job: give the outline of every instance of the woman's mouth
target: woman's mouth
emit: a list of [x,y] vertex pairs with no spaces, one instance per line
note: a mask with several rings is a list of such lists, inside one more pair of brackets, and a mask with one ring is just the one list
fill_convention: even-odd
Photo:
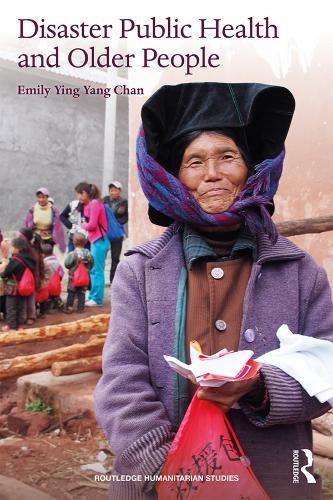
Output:
[[228,190],[224,188],[214,188],[205,192],[202,196],[209,197],[218,196],[222,194],[229,193],[229,190]]

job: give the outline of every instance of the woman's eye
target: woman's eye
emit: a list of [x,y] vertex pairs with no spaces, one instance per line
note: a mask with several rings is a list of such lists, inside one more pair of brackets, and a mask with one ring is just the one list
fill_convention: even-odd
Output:
[[202,165],[202,162],[199,160],[195,160],[191,162],[190,165],[191,166],[198,166]]
[[231,154],[224,154],[222,157],[223,160],[230,160],[234,158],[235,157]]

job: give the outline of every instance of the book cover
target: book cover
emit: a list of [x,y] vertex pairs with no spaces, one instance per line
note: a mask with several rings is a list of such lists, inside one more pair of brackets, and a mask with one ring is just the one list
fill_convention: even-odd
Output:
[[[333,217],[331,207],[333,184],[330,150],[332,131],[332,33],[329,1],[319,0],[316,4],[252,1],[189,3],[129,2],[113,4],[100,0],[88,4],[62,1],[55,3],[17,1],[3,11],[0,21],[0,252],[0,272],[4,272],[13,253],[26,251],[15,247],[25,227],[38,234],[44,247],[40,255],[50,273],[37,285],[36,294],[49,286],[55,260],[62,269],[61,291],[54,297],[27,302],[20,314],[7,276],[0,280],[0,443],[1,485],[6,499],[14,498],[13,490],[22,498],[126,498],[156,498],[155,483],[166,480],[159,476],[171,441],[179,427],[176,417],[185,413],[185,386],[166,364],[163,355],[178,359],[185,372],[186,349],[175,345],[186,331],[186,292],[192,301],[187,273],[168,250],[169,239],[139,248],[118,271],[127,251],[169,232],[149,220],[147,200],[138,177],[136,141],[142,120],[141,108],[160,87],[199,82],[224,83],[257,83],[285,87],[294,95],[296,107],[285,144],[283,171],[274,200],[274,220],[279,232],[299,248],[281,259],[286,266],[304,251],[313,258],[303,274],[272,266],[278,283],[266,302],[265,320],[245,326],[242,310],[237,332],[257,358],[279,345],[276,340],[271,344],[263,325],[289,323],[291,331],[332,341],[330,289],[333,283],[332,242]],[[295,425],[312,421],[314,448],[307,441],[280,457],[284,478],[277,488],[278,462],[267,463],[271,480],[264,473],[263,486],[271,498],[286,498],[286,491],[296,498],[333,496],[333,416],[329,407],[311,412],[313,400],[304,402],[305,413],[297,413],[300,393],[280,401],[281,414],[262,431],[264,435],[279,427],[286,441],[294,439]],[[270,446],[272,457],[279,434],[261,440],[260,425],[247,415],[246,426],[258,427],[249,447],[246,431],[237,436],[261,483],[261,466],[255,458]],[[170,498],[195,498],[196,482],[183,470],[180,479],[170,479]],[[75,268],[68,254],[77,248],[90,276],[90,285],[72,287]],[[108,216],[95,212],[91,200],[106,203],[123,233],[112,241],[107,237]],[[269,381],[272,376],[271,405],[277,385],[292,390],[283,377],[266,374],[265,404],[269,395]],[[138,262],[131,275],[131,261],[157,258],[165,247],[161,262],[143,272]],[[226,316],[213,318],[220,336],[230,326]],[[313,279],[314,269],[323,268],[329,278]],[[109,374],[108,355],[119,365]],[[203,353],[211,356],[229,344]],[[175,267],[162,272],[169,258]],[[104,374],[101,379],[102,351],[104,343]],[[206,311],[214,306],[206,294]],[[196,458],[207,466],[207,454]],[[111,333],[105,340],[111,313]],[[261,289],[255,295],[265,303]],[[222,283],[223,276],[208,278]],[[207,94],[197,108],[206,105]],[[92,395],[98,382],[95,404]],[[118,342],[116,328],[124,340]]]

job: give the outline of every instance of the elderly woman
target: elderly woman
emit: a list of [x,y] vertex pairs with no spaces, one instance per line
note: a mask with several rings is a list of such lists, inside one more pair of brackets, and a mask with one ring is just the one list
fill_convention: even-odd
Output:
[[[189,342],[194,339],[200,342],[204,354],[212,354],[225,347],[231,350],[251,349],[257,357],[280,346],[275,332],[285,322],[293,332],[332,341],[333,313],[330,289],[325,272],[302,250],[278,233],[270,217],[274,209],[273,200],[281,174],[284,155],[284,143],[294,111],[294,98],[286,88],[259,84],[196,83],[162,87],[144,105],[142,111],[143,126],[139,133],[137,149],[139,177],[144,192],[149,201],[149,213],[152,223],[170,226],[159,238],[130,250],[127,259],[120,263],[112,286],[112,313],[110,329],[104,351],[103,373],[95,393],[97,417],[116,455],[115,473],[151,475],[161,470],[170,446],[195,389],[192,383],[175,375],[162,358],[165,353],[189,362]],[[228,416],[256,476],[272,499],[320,498],[320,481],[309,485],[302,473],[298,484],[293,484],[293,450],[312,449],[311,419],[327,412],[329,406],[308,395],[299,382],[272,365],[263,364],[258,377],[253,380],[226,384],[222,387],[200,389],[199,397],[215,401]],[[124,499],[155,498],[154,484],[134,482],[111,482],[111,498]],[[239,409],[232,408],[237,401]]]

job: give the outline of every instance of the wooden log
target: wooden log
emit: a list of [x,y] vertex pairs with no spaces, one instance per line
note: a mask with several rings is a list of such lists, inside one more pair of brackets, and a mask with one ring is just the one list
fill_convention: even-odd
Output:
[[52,364],[51,370],[53,375],[56,376],[67,375],[86,372],[91,371],[100,371],[102,368],[102,356],[99,355],[86,358],[82,358],[69,361],[56,362]]
[[66,347],[27,356],[20,356],[10,359],[0,360],[0,380],[19,376],[44,370],[51,367],[54,362],[61,361],[71,360],[80,358],[100,355],[102,351],[106,336],[106,334],[93,335],[85,344],[76,344]]
[[279,233],[286,237],[291,236],[306,234],[316,233],[320,233],[333,230],[333,215],[329,215],[325,216],[317,217],[305,219],[293,220],[282,222],[276,224]]
[[99,314],[71,322],[44,326],[44,327],[21,330],[16,332],[0,333],[0,346],[16,345],[21,343],[36,342],[51,340],[57,338],[70,337],[85,333],[97,334],[106,332],[107,331],[110,318],[110,314]]

